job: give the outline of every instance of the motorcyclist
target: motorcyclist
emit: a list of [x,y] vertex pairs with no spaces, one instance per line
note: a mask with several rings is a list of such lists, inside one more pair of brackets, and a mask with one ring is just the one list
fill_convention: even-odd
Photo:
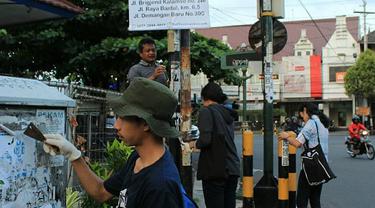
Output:
[[350,140],[355,143],[354,148],[358,148],[358,147],[360,143],[360,137],[361,139],[360,131],[362,130],[366,130],[366,128],[361,122],[360,124],[360,120],[359,116],[355,115],[354,115],[352,119],[352,123],[350,124],[348,128]]

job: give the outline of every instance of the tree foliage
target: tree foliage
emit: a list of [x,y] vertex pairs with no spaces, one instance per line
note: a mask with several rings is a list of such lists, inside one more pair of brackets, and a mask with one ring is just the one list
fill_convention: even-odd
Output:
[[375,54],[373,50],[368,50],[361,54],[356,62],[353,66],[349,68],[345,77],[345,87],[347,95],[352,95],[361,96],[367,98],[375,96]]
[[[69,76],[69,80],[82,79],[83,83],[87,85],[106,88],[110,82],[111,76],[119,78],[118,82],[122,82],[125,78],[129,68],[140,60],[137,51],[137,44],[141,38],[146,36],[154,38],[157,42],[158,54],[158,59],[168,60],[166,31],[150,31],[134,32],[127,29],[129,25],[127,1],[123,0],[73,0],[74,3],[84,8],[85,12],[72,19],[54,21],[9,27],[0,30],[0,73],[24,77],[34,77],[49,72],[59,79]],[[228,47],[216,40],[209,39],[192,32],[191,40],[192,74],[203,72],[212,80],[222,79],[228,83],[239,83],[235,72],[220,70],[220,56],[229,51]]]

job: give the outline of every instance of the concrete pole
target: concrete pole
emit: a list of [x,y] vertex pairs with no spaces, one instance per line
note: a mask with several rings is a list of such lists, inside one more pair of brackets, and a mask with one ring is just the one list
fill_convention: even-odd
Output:
[[[170,62],[171,69],[170,88],[178,99],[180,96],[180,90],[181,86],[180,79],[180,30],[168,30],[168,50]],[[180,138],[170,138],[166,141],[170,151],[174,158],[175,163],[181,175],[182,167],[182,151]],[[176,111],[172,119],[174,119],[176,128],[179,129],[179,125],[180,125],[179,121],[180,113]]]
[[363,18],[364,22],[363,26],[364,32],[363,31],[364,39],[364,50],[365,52],[368,48],[368,40],[366,28],[366,16],[369,14],[375,14],[375,12],[370,12],[366,11],[366,8],[367,4],[366,0],[362,0],[363,2],[363,9],[364,7],[363,11],[354,11],[354,13],[356,13],[363,14]]
[[[180,130],[183,141],[189,141],[188,134],[191,128],[191,115],[192,111],[191,102],[191,80],[190,82],[191,74],[190,46],[190,30],[181,30],[181,95],[181,121]],[[188,195],[191,196],[193,195],[193,183],[192,172],[191,153],[184,153],[182,160],[182,173],[181,175],[183,184],[185,188]]]
[[364,51],[366,51],[368,47],[368,41],[366,27],[366,8],[367,2],[364,0],[363,0],[363,4],[364,10],[363,14],[364,22],[364,26],[363,24],[364,30]]

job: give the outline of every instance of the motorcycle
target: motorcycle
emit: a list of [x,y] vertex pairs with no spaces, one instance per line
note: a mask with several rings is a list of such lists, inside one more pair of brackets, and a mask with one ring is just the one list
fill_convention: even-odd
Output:
[[360,132],[360,140],[359,142],[353,141],[350,137],[350,136],[347,137],[345,143],[347,146],[347,153],[348,153],[350,157],[354,158],[358,155],[366,154],[368,159],[372,160],[375,158],[374,149],[369,137],[369,132],[366,130]]
[[335,122],[334,120],[331,120],[328,128],[329,131],[336,131],[336,127]]

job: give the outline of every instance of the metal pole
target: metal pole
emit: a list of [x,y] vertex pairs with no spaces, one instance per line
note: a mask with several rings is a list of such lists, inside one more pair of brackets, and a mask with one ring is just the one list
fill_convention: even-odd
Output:
[[88,156],[91,160],[93,158],[91,158],[93,154],[92,153],[93,149],[92,151],[92,116],[89,112],[88,117],[88,136],[87,141],[88,139]]
[[242,68],[243,78],[242,82],[243,88],[243,115],[242,124],[244,129],[245,125],[245,124],[247,120],[246,116],[247,106],[246,107],[247,103],[247,95],[246,97],[247,92],[246,91],[247,88],[246,79],[247,81],[246,77],[247,67],[243,67],[245,68]]
[[254,192],[255,206],[258,208],[270,208],[277,207],[278,203],[278,198],[277,181],[273,175],[273,137],[273,83],[272,76],[273,72],[272,67],[273,43],[273,23],[272,0],[260,0],[261,22],[261,27],[263,39],[262,44],[262,56],[264,80],[264,111],[263,109],[264,125],[264,174],[262,178],[255,187]]
[[272,50],[273,42],[272,44],[273,38],[273,23],[272,16],[262,16],[262,29],[264,36],[264,43],[262,47],[263,58],[263,62],[264,86],[264,118],[265,130],[264,143],[265,141],[264,150],[264,168],[265,174],[269,175],[273,174],[273,117],[273,95],[272,62]]
[[[190,80],[191,74],[190,46],[190,30],[181,30],[181,118],[181,122],[180,129],[183,141],[188,141],[188,133],[190,132],[191,124],[191,115],[192,111],[191,102],[191,84]],[[183,155],[182,162],[182,181],[188,195],[192,196],[193,192],[192,171],[191,157],[191,153],[187,152]]]

